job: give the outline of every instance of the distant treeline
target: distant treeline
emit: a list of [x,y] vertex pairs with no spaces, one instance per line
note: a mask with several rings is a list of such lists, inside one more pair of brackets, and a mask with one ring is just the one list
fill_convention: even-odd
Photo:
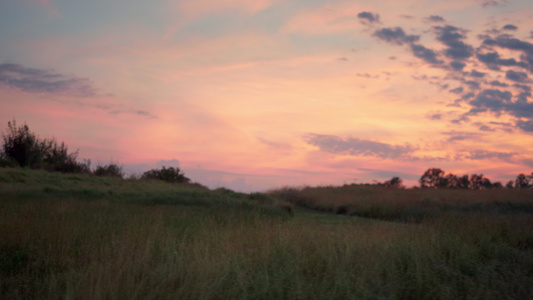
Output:
[[[17,127],[15,120],[8,122],[7,134],[3,134],[3,146],[0,152],[0,167],[28,167],[36,169],[42,169],[54,172],[90,174],[95,176],[124,177],[123,168],[115,163],[102,166],[97,166],[93,171],[90,166],[91,160],[85,160],[80,163],[77,159],[78,151],[70,152],[64,143],[59,144],[55,139],[41,139],[32,132],[26,124]],[[494,188],[533,188],[533,172],[529,175],[519,174],[514,181],[510,180],[504,186],[500,181],[493,182],[482,174],[477,174],[458,176],[451,173],[447,174],[439,168],[430,168],[419,178],[420,188],[427,188],[474,189],[474,190]],[[178,183],[187,183],[191,181],[177,168],[166,168],[154,169],[143,173],[140,179],[154,179]],[[374,186],[379,186],[391,188],[403,188],[403,180],[397,176],[387,181],[361,185]]]

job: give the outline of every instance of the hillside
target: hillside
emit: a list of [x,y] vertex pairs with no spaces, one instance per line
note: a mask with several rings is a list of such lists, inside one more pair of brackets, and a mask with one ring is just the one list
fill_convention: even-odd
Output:
[[[460,211],[438,210],[430,217],[413,222],[391,219],[383,221],[357,217],[357,199],[398,201],[400,207],[416,209],[421,203],[405,198],[414,191],[377,189],[310,188],[298,191],[301,200],[317,196],[350,206],[347,214],[326,213],[302,207],[298,201],[291,215],[289,205],[273,194],[242,194],[223,189],[211,191],[197,185],[64,174],[0,167],[0,299],[358,299],[527,299],[533,297],[533,219],[530,211],[473,209]],[[459,191],[419,190],[417,195],[438,203],[442,200],[474,198],[478,203],[493,203],[492,194],[481,191]],[[519,194],[510,193],[507,199],[510,206],[525,205],[524,198],[514,200]]]

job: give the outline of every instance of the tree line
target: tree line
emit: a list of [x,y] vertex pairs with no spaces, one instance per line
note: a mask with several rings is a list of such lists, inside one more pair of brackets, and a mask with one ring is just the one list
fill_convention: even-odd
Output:
[[[482,174],[477,174],[458,176],[451,173],[447,174],[442,170],[438,168],[430,168],[420,177],[419,182],[421,188],[441,188],[464,189],[475,189],[473,190],[496,188],[502,188],[504,187],[500,181],[493,182]],[[529,188],[533,187],[533,171],[531,175],[519,174],[514,181],[510,180],[505,184],[505,188]]]

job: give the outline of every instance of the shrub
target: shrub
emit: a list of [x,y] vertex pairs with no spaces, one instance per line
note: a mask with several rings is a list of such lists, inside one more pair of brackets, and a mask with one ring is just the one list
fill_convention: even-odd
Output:
[[123,178],[124,174],[122,167],[121,167],[116,164],[108,164],[110,165],[102,166],[97,166],[97,167],[93,173],[93,174],[97,176],[116,177]]
[[163,165],[162,169],[153,169],[149,171],[143,173],[141,179],[152,179],[161,180],[172,183],[189,183],[190,179],[186,177],[181,172],[179,168],[170,167],[166,169]]
[[3,157],[0,158],[0,165],[13,166],[17,164],[22,167],[41,168],[51,171],[55,171],[69,173],[90,173],[89,169],[90,161],[83,163],[76,162],[78,152],[70,153],[64,143],[58,144],[55,139],[41,139],[31,132],[26,124],[17,128],[15,120],[8,122],[8,133],[3,135]]

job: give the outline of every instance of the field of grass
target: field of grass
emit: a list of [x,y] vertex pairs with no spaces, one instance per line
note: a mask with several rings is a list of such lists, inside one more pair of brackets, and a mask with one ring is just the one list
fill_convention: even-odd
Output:
[[[533,299],[533,215],[531,209],[532,191],[507,191],[501,194],[482,191],[390,190],[357,190],[345,191],[340,188],[321,188],[302,190],[283,190],[266,194],[242,194],[223,189],[212,191],[193,185],[60,174],[18,169],[0,168],[0,299]],[[391,210],[393,217],[360,213],[358,207],[370,206],[373,201]],[[401,217],[408,209],[425,211],[414,223]],[[284,200],[292,201],[296,205],[291,215]],[[432,214],[425,214],[426,202],[430,204]]]

